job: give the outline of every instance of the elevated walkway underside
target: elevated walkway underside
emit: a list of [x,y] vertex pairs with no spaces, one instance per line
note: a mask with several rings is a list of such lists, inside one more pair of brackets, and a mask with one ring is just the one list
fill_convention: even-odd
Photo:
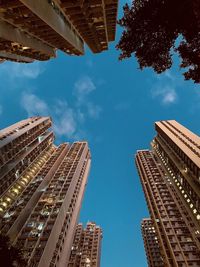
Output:
[[56,49],[59,49],[68,54],[73,55],[84,55],[84,41],[89,47],[94,53],[98,53],[108,49],[108,42],[115,39],[116,20],[117,16],[118,0],[79,0],[75,1],[69,0],[17,0],[2,0],[0,3],[0,61],[9,60],[19,62],[29,63],[35,60],[47,60],[56,56]]

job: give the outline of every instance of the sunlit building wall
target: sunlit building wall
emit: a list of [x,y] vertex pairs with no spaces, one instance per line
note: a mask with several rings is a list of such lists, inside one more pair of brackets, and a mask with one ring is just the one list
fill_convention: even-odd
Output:
[[83,266],[88,267],[100,267],[101,248],[102,232],[101,228],[94,223],[92,222],[88,222],[85,229],[84,228],[82,224],[78,224],[76,230],[73,243],[71,250],[70,259],[68,264],[67,267]]
[[145,249],[147,258],[148,266],[151,267],[164,267],[163,261],[162,257],[160,253],[160,249],[158,240],[155,229],[153,225],[152,221],[150,218],[146,218],[142,220],[141,225],[141,230],[143,238],[144,244]]
[[136,163],[150,213],[153,225],[159,242],[160,252],[165,266],[174,266],[178,267],[195,266],[200,266],[200,174],[200,137],[196,135],[175,121],[171,120],[169,121],[161,121],[155,123],[157,134],[152,143],[152,150],[145,150],[137,151],[136,158]]
[[24,255],[28,262],[28,266],[38,266],[42,267],[49,266],[64,266],[69,259],[74,235],[81,205],[89,172],[91,159],[87,142],[64,143],[58,146],[53,145],[54,135],[51,129],[52,123],[50,117],[33,117],[15,124],[7,128],[3,129],[0,133],[0,177],[2,185],[0,199],[0,229],[1,233],[9,236],[12,243],[22,248]]

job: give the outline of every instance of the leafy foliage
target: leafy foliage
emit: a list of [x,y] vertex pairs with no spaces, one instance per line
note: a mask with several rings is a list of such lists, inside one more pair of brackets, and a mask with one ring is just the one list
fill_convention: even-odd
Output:
[[26,262],[23,257],[22,252],[20,249],[15,247],[11,245],[8,237],[1,234],[0,235],[0,265],[6,267],[11,267],[18,266],[23,267],[27,266]]
[[[124,12],[124,16],[117,22],[125,29],[116,48],[122,51],[119,58],[120,60],[131,57],[132,53],[134,53],[142,70],[145,67],[152,67],[157,73],[161,73],[172,66],[172,50],[178,52],[182,60],[180,67],[183,68],[187,68],[187,70],[184,74],[186,80],[193,79],[196,83],[200,83],[200,0],[134,0],[130,8],[127,3],[123,8]],[[179,36],[183,38],[179,45],[175,47],[176,40]]]

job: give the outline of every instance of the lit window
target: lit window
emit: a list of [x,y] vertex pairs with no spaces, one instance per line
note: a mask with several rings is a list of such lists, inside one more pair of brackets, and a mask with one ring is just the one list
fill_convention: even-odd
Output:
[[28,183],[28,181],[25,177],[24,179],[23,177],[22,182],[24,184]]
[[13,191],[14,192],[17,194],[19,193],[19,190],[16,188],[14,188]]
[[7,207],[7,203],[5,202],[4,202],[1,204],[5,207]]

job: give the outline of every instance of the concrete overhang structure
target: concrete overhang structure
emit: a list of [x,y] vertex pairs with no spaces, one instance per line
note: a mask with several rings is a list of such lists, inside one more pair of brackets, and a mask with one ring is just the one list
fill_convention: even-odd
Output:
[[2,0],[0,3],[0,59],[28,63],[34,60],[47,60],[56,56],[56,50],[58,49],[68,54],[80,56],[84,54],[84,41],[94,53],[99,53],[108,49],[108,42],[115,39],[116,24],[118,4],[118,0],[79,0],[75,1],[71,0],[9,0]]

